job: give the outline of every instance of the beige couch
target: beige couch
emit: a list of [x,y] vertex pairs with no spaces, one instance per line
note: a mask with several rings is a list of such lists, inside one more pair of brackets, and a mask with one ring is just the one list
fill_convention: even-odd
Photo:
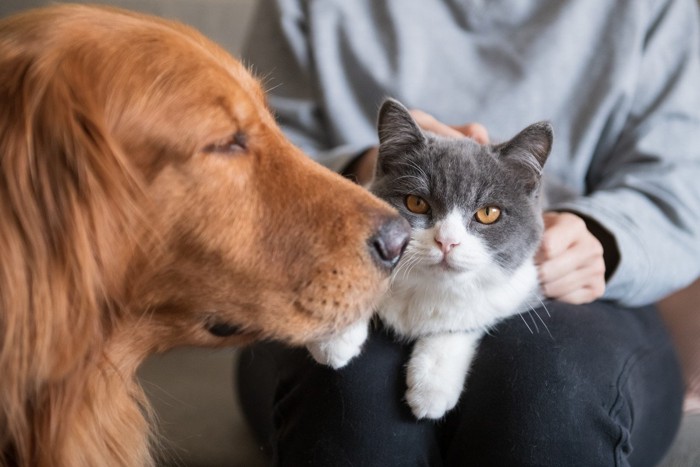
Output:
[[[237,353],[234,349],[217,351],[185,348],[149,359],[140,370],[141,380],[155,407],[162,435],[161,448],[165,457],[164,465],[198,466],[230,466],[253,467],[265,465],[266,460],[255,444],[245,424],[233,390],[233,363]],[[136,10],[144,11],[183,21],[197,28],[235,54],[240,50],[241,42],[250,23],[255,0],[95,0],[88,2],[81,3],[106,3]],[[664,463],[664,467],[681,467],[700,466],[700,415],[687,415],[675,445]],[[0,17],[24,9],[55,2],[48,0],[0,0]],[[676,315],[675,303],[669,303],[669,315]],[[684,338],[692,340],[693,336],[687,336],[687,328],[681,328]]]

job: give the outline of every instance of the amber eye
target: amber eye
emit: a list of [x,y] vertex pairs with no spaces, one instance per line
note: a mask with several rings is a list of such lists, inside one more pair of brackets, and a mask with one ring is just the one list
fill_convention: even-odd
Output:
[[408,195],[405,199],[405,204],[408,210],[414,213],[419,214],[426,214],[430,209],[430,205],[422,198],[418,196],[414,195]]
[[501,213],[501,209],[497,207],[493,206],[488,206],[478,210],[475,215],[476,220],[481,223],[486,225],[491,224],[497,221],[500,217]]

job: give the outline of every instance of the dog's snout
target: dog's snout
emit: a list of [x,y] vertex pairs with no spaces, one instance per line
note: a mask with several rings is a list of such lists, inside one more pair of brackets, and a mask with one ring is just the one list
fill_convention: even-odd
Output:
[[401,217],[391,217],[383,222],[376,233],[369,239],[369,246],[372,254],[376,261],[383,267],[391,269],[396,266],[409,240],[410,234],[410,227],[407,221]]

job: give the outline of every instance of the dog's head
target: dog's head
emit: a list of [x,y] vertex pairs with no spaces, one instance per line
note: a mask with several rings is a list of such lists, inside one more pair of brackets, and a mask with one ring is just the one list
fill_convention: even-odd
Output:
[[262,89],[240,64],[193,30],[174,23],[121,11],[80,6],[57,6],[0,21],[0,376],[0,464],[55,465],[143,465],[149,462],[146,423],[137,403],[139,391],[133,384],[134,369],[148,353],[180,345],[227,345],[268,337],[298,344],[327,335],[369,314],[407,240],[408,226],[393,210],[357,186],[310,161],[284,138],[265,106]]
[[[0,249],[0,306],[4,316],[2,333],[52,355],[76,354],[75,345],[84,349],[108,335],[149,352],[181,344],[210,345],[241,343],[257,338],[273,338],[299,344],[335,331],[370,313],[407,238],[407,227],[394,211],[358,187],[314,163],[284,138],[266,107],[262,89],[243,66],[197,32],[177,24],[125,12],[87,7],[61,6],[20,16],[0,24]],[[30,310],[33,316],[12,317],[14,310]]]

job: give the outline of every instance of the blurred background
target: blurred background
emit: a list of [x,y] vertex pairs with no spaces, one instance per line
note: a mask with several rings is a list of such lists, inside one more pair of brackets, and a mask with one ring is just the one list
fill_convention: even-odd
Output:
[[[235,349],[216,350],[184,348],[149,358],[138,373],[142,384],[154,406],[161,436],[162,466],[215,467],[219,466],[254,467],[266,465],[266,459],[254,441],[242,417],[234,389],[234,362],[237,357]],[[71,3],[102,3],[152,14],[181,21],[195,27],[234,55],[238,55],[248,28],[255,26],[251,24],[255,0],[94,0],[90,1],[75,1]],[[700,415],[687,415],[675,444],[661,467],[700,467]],[[0,18],[18,11],[61,2],[38,0],[0,0]]]

